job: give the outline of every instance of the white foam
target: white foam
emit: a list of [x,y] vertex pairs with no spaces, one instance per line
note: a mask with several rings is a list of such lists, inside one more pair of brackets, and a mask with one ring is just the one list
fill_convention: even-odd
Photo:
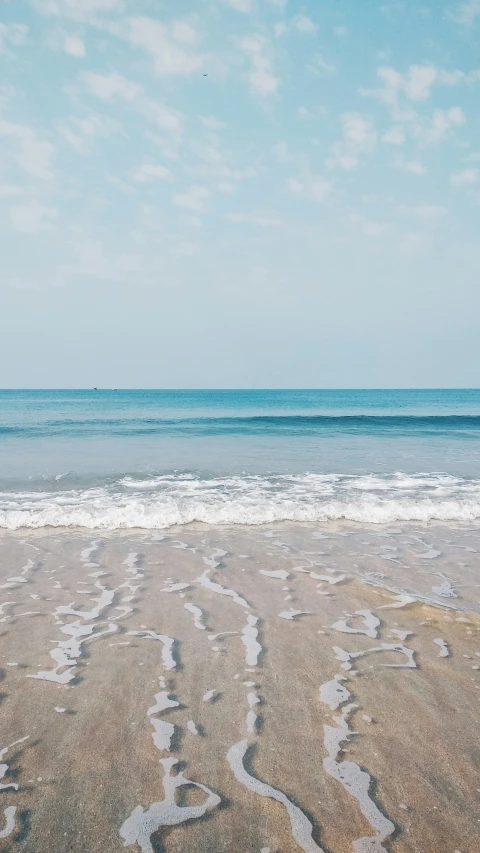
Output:
[[217,549],[208,557],[203,556],[203,562],[211,568],[217,568],[220,564],[216,559],[226,556],[227,552],[221,549]]
[[156,704],[148,709],[147,714],[149,716],[163,711],[172,708],[179,707],[179,703],[175,700],[170,698],[168,691],[161,691],[155,695]]
[[291,608],[287,611],[283,611],[277,615],[281,618],[289,620],[294,620],[298,616],[305,615],[309,615],[308,611],[304,611],[296,610]]
[[235,603],[243,607],[249,608],[248,603],[233,590],[224,587],[218,583],[212,581],[209,577],[209,570],[206,570],[203,575],[197,578],[195,582],[212,591],[219,594],[231,597]]
[[0,526],[9,529],[53,527],[82,527],[93,530],[108,529],[162,529],[175,525],[189,524],[196,521],[211,524],[270,524],[277,521],[322,522],[341,519],[370,524],[387,524],[394,521],[474,521],[480,517],[480,480],[437,474],[421,473],[407,477],[402,473],[364,476],[312,473],[297,475],[266,476],[244,475],[207,479],[170,475],[143,480],[122,479],[115,484],[87,489],[10,493],[0,496]]
[[184,607],[187,611],[191,612],[194,618],[194,625],[197,629],[201,630],[205,630],[206,626],[202,623],[203,611],[198,607],[190,603],[185,603]]
[[339,647],[333,648],[337,660],[342,661],[342,668],[349,671],[351,667],[350,661],[354,659],[360,658],[372,653],[377,653],[385,651],[389,651],[405,655],[407,659],[407,663],[403,664],[382,664],[382,666],[390,668],[418,668],[414,657],[415,651],[401,644],[395,644],[381,643],[381,645],[364,651],[359,651],[349,652]]
[[334,717],[337,727],[324,725],[325,738],[324,743],[328,754],[323,763],[326,772],[341,784],[346,791],[356,799],[363,815],[378,835],[372,838],[367,837],[358,839],[353,842],[353,846],[356,853],[379,853],[386,850],[382,843],[395,831],[395,826],[378,808],[370,796],[371,777],[354,762],[345,760],[337,761],[341,748],[342,743],[354,734],[347,724],[347,715],[352,706],[344,710],[342,716]]
[[247,714],[246,719],[246,725],[247,733],[254,733],[257,719],[257,716],[253,709],[254,709],[255,705],[259,704],[261,700],[255,693],[249,691],[247,698],[250,710]]
[[456,599],[457,595],[453,587],[452,581],[446,577],[440,586],[432,586],[432,590],[437,596],[444,597],[452,597]]
[[[250,775],[244,767],[244,758],[249,746],[248,740],[245,739],[232,746],[227,753],[227,760],[237,780],[249,790],[261,796],[279,801],[286,809],[290,820],[292,835],[299,847],[306,853],[325,853],[312,839],[313,826],[301,809],[290,801],[283,791],[278,790]],[[153,851],[144,851],[144,853],[153,853]]]
[[[178,772],[175,776],[171,776],[171,769],[178,763],[176,759],[171,758],[160,760],[164,770],[164,784],[165,797],[163,801],[153,803],[146,812],[139,804],[125,821],[120,828],[120,834],[124,841],[124,846],[138,844],[142,853],[155,853],[150,839],[162,826],[173,826],[201,817],[208,811],[219,805],[221,801],[219,796],[203,785],[185,778],[182,772]],[[183,786],[193,786],[206,793],[206,799],[203,804],[199,805],[181,807],[176,804],[175,799],[176,789]]]
[[198,735],[198,730],[193,720],[189,720],[187,723],[187,727],[190,732],[195,735]]
[[214,696],[216,692],[215,688],[210,690],[206,691],[202,698],[204,702],[207,702],[211,700]]
[[332,625],[332,628],[340,632],[356,634],[362,634],[374,639],[378,636],[378,628],[380,624],[380,620],[371,611],[365,610],[359,610],[354,613],[362,617],[365,627],[363,628],[353,628],[347,624],[346,619],[339,620]]
[[441,638],[437,638],[432,641],[441,648],[438,656],[443,657],[447,657],[451,654],[450,653],[447,642]]
[[340,674],[336,674],[332,680],[321,685],[320,690],[320,697],[321,701],[329,706],[331,710],[335,710],[349,699],[351,695],[347,688],[340,683],[346,680],[346,678]]
[[98,598],[94,598],[93,601],[97,602],[97,606],[90,611],[73,610],[73,604],[66,606],[58,606],[55,612],[56,615],[71,615],[78,616],[85,620],[90,620],[98,618],[102,611],[108,607],[113,602],[115,594],[115,590],[110,590],[97,581],[94,586],[102,591]]
[[401,593],[393,596],[393,602],[387,605],[382,605],[377,609],[400,609],[409,605],[416,603],[417,599],[411,596],[406,594]]
[[9,837],[15,829],[15,822],[16,806],[9,806],[4,809],[5,822],[5,826],[0,832],[0,839],[4,839]]
[[175,728],[174,724],[160,719],[152,718],[150,721],[154,729],[152,737],[155,747],[160,751],[170,751],[172,738],[174,734]]
[[159,640],[162,644],[162,657],[163,665],[168,672],[176,667],[176,663],[173,656],[173,648],[175,641],[174,639],[168,636],[158,634],[151,630],[142,630],[140,631],[132,631],[128,632],[128,636],[138,636],[146,639]]
[[278,579],[285,581],[290,577],[290,573],[285,570],[278,570],[270,571],[261,569],[259,573],[265,576]]
[[81,656],[83,643],[89,640],[93,640],[117,630],[117,626],[109,623],[106,630],[94,632],[96,625],[83,625],[77,620],[61,626],[60,631],[70,635],[70,640],[59,641],[57,647],[50,652],[50,656],[57,665],[53,670],[41,671],[33,675],[26,675],[27,678],[49,681],[64,685],[73,680],[74,676],[74,669],[77,664],[77,659]]
[[262,647],[257,639],[259,633],[257,628],[258,618],[252,615],[247,615],[247,625],[243,628],[241,638],[246,650],[246,662],[248,666],[257,666],[259,654],[262,652]]
[[179,582],[177,583],[172,583],[165,587],[160,590],[162,592],[166,592],[170,593],[180,591],[189,588],[191,584],[184,582]]
[[[0,750],[0,762],[9,751],[9,750],[27,740],[30,736],[26,736],[15,741],[8,746]],[[2,780],[6,775],[8,773],[9,767],[8,763],[2,763],[0,766],[0,780]],[[11,789],[17,791],[19,786],[15,783],[11,783],[5,784],[1,783],[0,786],[0,790],[6,790]]]

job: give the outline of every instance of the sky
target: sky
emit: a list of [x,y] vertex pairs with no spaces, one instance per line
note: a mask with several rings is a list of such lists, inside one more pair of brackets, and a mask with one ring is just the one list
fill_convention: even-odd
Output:
[[480,0],[204,0],[0,0],[0,387],[478,387],[480,347]]

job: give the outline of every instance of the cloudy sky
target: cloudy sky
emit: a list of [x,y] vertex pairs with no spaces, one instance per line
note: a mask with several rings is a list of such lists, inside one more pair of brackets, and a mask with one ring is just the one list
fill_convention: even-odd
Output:
[[480,357],[480,0],[196,0],[0,0],[0,217],[1,287],[0,387],[329,387],[478,386]]

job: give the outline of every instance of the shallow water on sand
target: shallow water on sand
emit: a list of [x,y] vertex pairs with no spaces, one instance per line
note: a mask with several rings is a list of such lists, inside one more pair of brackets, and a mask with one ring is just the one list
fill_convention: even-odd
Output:
[[3,675],[1,703],[0,849],[41,853],[140,851],[214,851],[362,853],[456,853],[474,853],[478,847],[480,766],[480,616],[478,560],[480,531],[476,526],[365,526],[333,523],[321,525],[277,524],[265,527],[214,527],[198,524],[158,531],[4,531],[0,537],[0,650]]

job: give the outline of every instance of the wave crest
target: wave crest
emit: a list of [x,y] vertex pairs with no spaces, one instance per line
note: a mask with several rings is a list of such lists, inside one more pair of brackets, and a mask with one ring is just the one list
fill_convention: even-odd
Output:
[[259,525],[282,521],[319,523],[340,520],[370,524],[384,524],[396,521],[453,521],[470,522],[480,518],[480,480],[459,478],[445,474],[395,474],[386,475],[284,475],[275,477],[241,476],[208,479],[192,475],[166,475],[140,479],[125,477],[112,484],[96,488],[31,492],[4,492],[0,494],[0,528],[9,529],[56,527],[99,529],[160,529],[197,522],[219,525]]

